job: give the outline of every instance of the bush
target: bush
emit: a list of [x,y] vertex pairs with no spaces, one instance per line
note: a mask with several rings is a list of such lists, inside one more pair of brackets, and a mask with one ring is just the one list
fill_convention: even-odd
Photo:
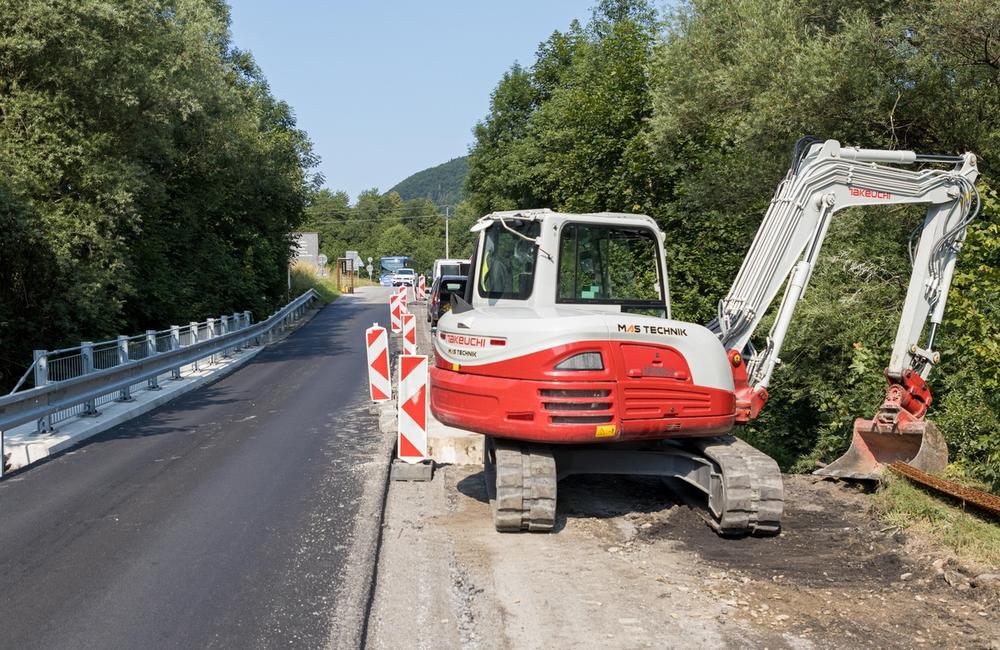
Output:
[[291,267],[291,299],[311,289],[315,289],[319,295],[322,302],[328,304],[340,296],[339,288],[337,287],[335,278],[331,276],[324,277],[320,276],[313,265],[304,263],[297,263]]

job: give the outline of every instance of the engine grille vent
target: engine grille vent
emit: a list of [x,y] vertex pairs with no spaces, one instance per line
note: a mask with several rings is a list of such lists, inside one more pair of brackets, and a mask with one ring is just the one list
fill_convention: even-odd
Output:
[[602,424],[612,422],[615,418],[613,410],[614,403],[611,397],[612,389],[596,388],[586,389],[543,389],[539,391],[543,410],[549,413],[549,421],[554,424]]

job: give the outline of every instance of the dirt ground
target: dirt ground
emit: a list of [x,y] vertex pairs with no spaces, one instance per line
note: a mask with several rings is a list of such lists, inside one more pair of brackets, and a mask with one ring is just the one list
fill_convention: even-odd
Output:
[[698,508],[685,505],[658,480],[621,477],[572,477],[560,483],[557,534],[497,534],[493,529],[480,467],[440,466],[431,483],[392,483],[387,503],[377,586],[369,618],[368,645],[375,648],[745,648],[1000,648],[1000,593],[989,587],[971,587],[966,577],[982,570],[956,566],[946,555],[894,529],[883,529],[869,513],[869,496],[839,484],[798,476],[786,476],[786,509],[783,534],[773,538],[721,539],[707,527]]

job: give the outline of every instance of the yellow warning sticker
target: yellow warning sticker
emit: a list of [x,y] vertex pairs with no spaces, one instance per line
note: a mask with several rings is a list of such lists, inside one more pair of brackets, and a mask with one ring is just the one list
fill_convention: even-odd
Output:
[[610,425],[601,425],[596,427],[595,437],[599,438],[608,437],[614,437],[616,433],[616,426],[612,424]]

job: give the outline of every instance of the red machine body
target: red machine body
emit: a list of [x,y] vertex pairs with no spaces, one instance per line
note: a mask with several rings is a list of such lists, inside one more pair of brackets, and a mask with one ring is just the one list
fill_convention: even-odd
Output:
[[[431,406],[436,416],[444,423],[487,434],[526,441],[552,443],[580,443],[710,436],[729,433],[738,418],[734,391],[695,384],[687,361],[673,346],[617,341],[582,341],[487,364],[464,366],[452,363],[436,353],[431,375]],[[559,361],[585,352],[599,352],[606,361],[602,369],[588,371],[555,369]]]

